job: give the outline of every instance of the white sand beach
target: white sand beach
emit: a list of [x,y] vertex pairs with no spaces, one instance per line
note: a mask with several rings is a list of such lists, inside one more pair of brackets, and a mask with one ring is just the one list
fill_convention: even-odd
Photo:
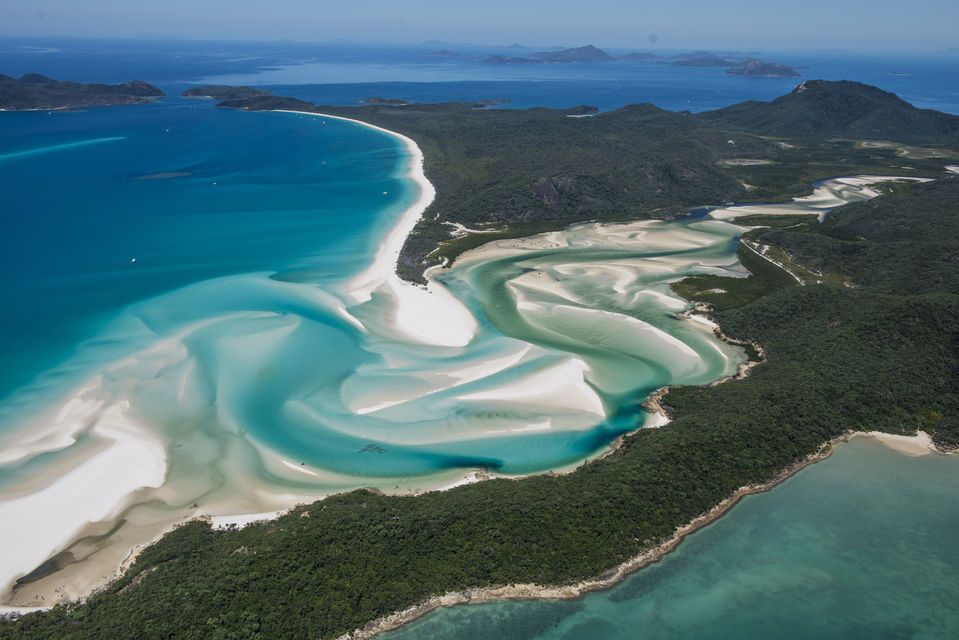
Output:
[[[126,413],[124,406],[114,405],[100,410],[88,435],[100,441],[102,446],[95,454],[51,480],[50,484],[27,495],[6,499],[0,494],[0,549],[0,592],[6,591],[16,579],[28,573],[71,543],[88,524],[113,518],[120,513],[137,490],[146,487],[158,487],[163,483],[166,472],[166,455],[163,445],[144,428],[134,423]],[[60,416],[67,422],[72,418],[71,411],[87,409],[83,404],[70,401]]]
[[469,343],[476,331],[476,321],[469,312],[443,285],[431,280],[426,287],[414,285],[399,278],[396,272],[396,264],[407,237],[435,197],[435,189],[425,176],[423,153],[412,139],[399,133],[357,120],[324,114],[296,111],[282,111],[314,117],[342,120],[385,133],[401,141],[410,157],[406,177],[414,182],[419,192],[417,199],[402,215],[383,240],[372,264],[348,284],[348,291],[355,302],[368,301],[377,290],[389,291],[395,302],[393,325],[401,334],[420,343],[441,346],[463,346]]
[[920,430],[914,436],[900,435],[874,431],[858,434],[876,439],[883,444],[888,447],[906,455],[913,456],[922,456],[939,452],[929,434]]
[[739,217],[758,215],[789,215],[804,214],[817,215],[821,222],[829,210],[857,201],[867,200],[879,196],[880,192],[873,187],[879,184],[889,182],[928,182],[932,179],[901,176],[876,176],[861,175],[836,178],[825,181],[817,185],[811,195],[797,198],[788,203],[738,205],[713,209],[709,216],[718,220],[732,220]]

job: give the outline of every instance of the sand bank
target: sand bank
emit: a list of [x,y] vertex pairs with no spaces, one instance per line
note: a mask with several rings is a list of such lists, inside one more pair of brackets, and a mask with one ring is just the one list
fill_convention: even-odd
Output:
[[854,434],[874,438],[886,446],[894,450],[909,456],[922,456],[940,452],[932,440],[931,436],[927,433],[923,431],[918,431],[916,435],[912,436],[892,434],[876,431]]
[[821,182],[816,185],[811,195],[797,198],[787,203],[763,204],[749,204],[718,208],[710,211],[710,217],[719,220],[732,220],[738,217],[757,215],[793,215],[802,214],[817,215],[821,221],[829,210],[854,202],[875,198],[881,193],[873,186],[886,182],[928,182],[932,179],[898,176],[876,176],[860,175],[837,178]]
[[100,410],[89,436],[102,442],[101,450],[56,478],[48,486],[27,495],[0,501],[0,550],[0,591],[8,590],[16,579],[32,571],[46,560],[67,547],[88,524],[113,518],[130,502],[133,493],[144,487],[158,487],[163,483],[166,472],[166,454],[163,445],[144,428],[133,422],[122,405],[114,405]]

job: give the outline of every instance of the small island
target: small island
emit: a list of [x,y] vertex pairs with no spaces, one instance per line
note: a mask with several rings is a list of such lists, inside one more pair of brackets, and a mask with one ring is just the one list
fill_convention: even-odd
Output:
[[145,82],[136,80],[121,84],[87,84],[69,81],[58,81],[36,73],[30,73],[17,78],[0,74],[0,110],[14,111],[66,109],[73,108],[135,104],[145,103],[165,95],[161,90]]
[[794,69],[785,65],[763,61],[758,59],[750,59],[741,65],[727,69],[726,73],[730,75],[734,75],[763,78],[781,78],[798,77],[800,74]]
[[688,54],[681,54],[673,58],[670,63],[674,66],[705,67],[731,67],[737,64],[735,60],[720,56],[708,51],[698,51]]
[[404,99],[373,97],[360,99],[361,104],[369,105],[390,106],[407,106],[413,104],[413,102]]
[[498,55],[487,56],[482,62],[489,64],[526,64],[561,63],[606,62],[616,59],[607,52],[592,45],[587,45],[582,47],[561,49],[552,51],[544,51],[532,53],[529,57],[518,57]]
[[202,85],[185,90],[181,94],[182,97],[191,98],[212,99],[221,100],[246,99],[271,95],[269,91],[246,86],[208,85]]

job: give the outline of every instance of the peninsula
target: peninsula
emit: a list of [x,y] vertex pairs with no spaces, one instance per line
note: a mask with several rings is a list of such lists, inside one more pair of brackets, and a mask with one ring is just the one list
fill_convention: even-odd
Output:
[[147,83],[137,80],[121,84],[87,84],[69,81],[58,81],[33,72],[16,78],[0,74],[0,110],[12,111],[64,109],[103,106],[137,104],[149,102],[164,95],[162,91]]
[[[422,104],[397,109],[375,105],[360,107],[321,107],[295,98],[267,97],[222,102],[222,108],[319,112],[362,120],[415,138],[425,150],[427,175],[438,191],[430,212],[419,222],[403,248],[398,271],[403,277],[422,284],[425,269],[454,260],[461,252],[493,239],[521,237],[585,220],[615,221],[640,217],[671,218],[697,206],[712,203],[783,200],[804,194],[816,179],[852,173],[894,173],[917,176],[940,171],[942,162],[934,157],[910,163],[911,169],[903,169],[893,147],[880,151],[858,147],[852,140],[861,138],[959,145],[959,116],[918,109],[892,94],[856,82],[809,81],[770,103],[749,102],[696,115],[667,111],[649,104],[635,105],[585,118],[567,117],[592,113],[591,109],[476,110],[472,103]],[[814,136],[816,141],[784,145],[768,136]],[[456,224],[488,233],[454,237]]]
[[[672,388],[655,394],[646,406],[669,414],[670,423],[628,434],[610,454],[566,474],[492,480],[418,496],[388,496],[363,489],[298,507],[278,519],[217,532],[205,520],[186,523],[143,551],[121,577],[85,601],[0,623],[0,638],[137,637],[146,629],[158,637],[341,637],[363,637],[388,627],[375,619],[405,621],[441,602],[486,597],[569,597],[611,582],[673,548],[684,534],[714,519],[746,493],[764,490],[805,465],[821,458],[851,432],[872,430],[909,436],[921,428],[943,450],[959,446],[959,353],[959,281],[954,266],[959,237],[959,177],[945,169],[959,154],[959,118],[916,109],[891,94],[853,83],[816,82],[768,104],[754,102],[695,116],[639,105],[579,119],[555,110],[477,110],[467,104],[322,108],[293,98],[263,97],[225,102],[224,107],[251,110],[291,110],[359,119],[400,132],[424,150],[426,173],[438,194],[404,246],[400,272],[409,279],[430,279],[424,269],[493,240],[563,229],[573,222],[678,218],[696,206],[806,198],[807,205],[784,213],[769,206],[716,212],[752,227],[737,248],[750,277],[695,276],[672,285],[717,325],[717,336],[744,346],[752,362],[721,384]],[[843,206],[837,192],[809,194],[815,183],[839,175],[856,175],[833,189],[856,188],[861,201]],[[900,128],[879,138],[860,135],[882,113]],[[812,124],[822,120],[838,133],[816,135]],[[453,236],[450,221],[468,228],[466,235]]]

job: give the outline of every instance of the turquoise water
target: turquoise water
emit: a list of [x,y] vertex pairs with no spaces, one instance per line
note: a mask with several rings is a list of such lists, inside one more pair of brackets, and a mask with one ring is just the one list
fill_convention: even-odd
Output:
[[[514,476],[571,467],[651,418],[639,405],[651,390],[669,384],[703,384],[734,371],[744,353],[717,340],[710,327],[676,317],[688,305],[671,293],[667,283],[689,273],[743,274],[734,252],[741,228],[703,218],[613,226],[585,225],[516,244],[504,243],[445,272],[427,291],[397,280],[388,255],[384,271],[369,270],[388,232],[422,193],[407,176],[411,159],[396,137],[354,123],[307,115],[218,111],[210,103],[168,98],[154,105],[70,113],[4,113],[0,145],[6,201],[0,293],[0,510],[20,523],[0,539],[23,552],[0,566],[0,588],[60,551],[63,565],[74,574],[95,551],[89,574],[112,570],[110,560],[177,521],[196,515],[271,512],[340,491],[369,485],[396,492],[445,486],[479,470]],[[115,497],[82,510],[54,483],[72,473],[91,491],[108,486]],[[45,528],[42,513],[70,510],[60,537],[31,547],[33,527]],[[119,470],[120,459],[136,460],[136,474]],[[74,594],[90,586],[89,576],[79,578]],[[106,527],[115,533],[84,543]]]
[[[213,433],[238,433],[306,467],[336,475],[325,487],[361,486],[365,479],[424,476],[452,469],[486,468],[516,475],[575,463],[636,424],[639,403],[650,390],[674,381],[706,382],[731,370],[736,356],[718,351],[711,336],[695,336],[672,316],[685,305],[672,297],[665,307],[656,299],[630,302],[619,310],[695,344],[705,367],[668,370],[649,355],[623,359],[613,337],[606,346],[577,349],[502,311],[507,281],[531,266],[499,261],[458,291],[481,326],[469,346],[453,349],[410,343],[389,327],[396,302],[385,292],[362,304],[344,295],[348,280],[369,264],[382,236],[414,198],[418,189],[402,177],[408,159],[395,138],[351,123],[292,114],[254,114],[215,110],[210,104],[170,98],[160,105],[71,113],[5,113],[2,161],[8,188],[8,229],[3,238],[2,343],[0,429],[20,430],[34,409],[60,404],[93,374],[99,402],[128,403],[140,422],[165,436],[217,426]],[[554,417],[549,398],[497,400],[497,389],[535,375],[560,375],[573,353],[591,374],[571,382],[597,410],[569,406],[570,417]],[[700,236],[720,271],[737,266],[731,251],[739,229],[721,225]],[[648,244],[602,255],[604,260],[688,254],[687,246],[659,248]],[[679,271],[659,270],[634,284],[662,290]],[[705,255],[686,257],[681,273],[706,269]],[[463,373],[504,357],[511,362],[490,372]],[[603,388],[631,371],[636,382],[604,392]],[[555,427],[518,435],[512,431],[532,425]],[[402,408],[369,409],[402,400]],[[601,307],[610,301],[596,300],[580,307]],[[445,280],[466,282],[455,270]],[[469,400],[477,392],[488,402]]]
[[567,602],[504,602],[444,609],[382,638],[386,640],[460,640],[496,638],[504,640],[543,640],[732,638],[951,639],[959,635],[959,458],[946,456],[907,457],[873,441],[857,440],[841,446],[831,458],[800,473],[769,493],[747,497],[723,518],[689,537],[674,553],[609,590]]
[[215,111],[210,104],[171,99],[170,104],[93,110],[75,113],[4,113],[0,130],[0,168],[4,187],[0,263],[5,275],[0,285],[0,353],[0,399],[65,359],[77,343],[94,335],[113,315],[131,303],[195,282],[220,276],[263,270],[284,271],[310,267],[318,280],[361,270],[368,262],[382,232],[408,200],[409,185],[394,174],[406,156],[394,139],[331,120],[325,127],[282,114],[246,114]]

